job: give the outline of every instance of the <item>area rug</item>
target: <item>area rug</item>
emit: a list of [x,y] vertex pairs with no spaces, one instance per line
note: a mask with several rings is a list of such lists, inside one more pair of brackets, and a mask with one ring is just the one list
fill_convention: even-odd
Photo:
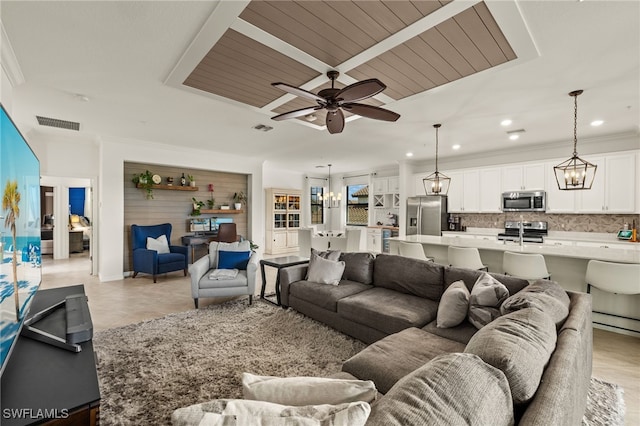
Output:
[[[102,398],[100,411],[101,425],[169,425],[172,411],[177,408],[217,398],[242,398],[240,374],[244,372],[277,376],[328,376],[340,371],[343,362],[364,348],[365,344],[291,310],[285,310],[261,301],[249,306],[245,299],[170,315],[157,319],[95,333],[93,341],[96,353],[98,373]],[[623,425],[624,409],[621,387],[593,379],[584,425]]]

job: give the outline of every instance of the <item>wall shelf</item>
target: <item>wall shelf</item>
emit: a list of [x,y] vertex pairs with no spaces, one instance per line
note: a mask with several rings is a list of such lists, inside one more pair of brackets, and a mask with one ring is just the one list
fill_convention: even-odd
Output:
[[[199,189],[198,187],[174,185],[154,184],[150,187],[153,189],[169,190],[186,191],[198,191]],[[137,185],[136,183],[136,188],[144,189],[144,188],[139,182]]]
[[202,209],[200,210],[201,214],[238,214],[245,213],[243,209],[239,210],[233,209],[224,210],[220,209]]

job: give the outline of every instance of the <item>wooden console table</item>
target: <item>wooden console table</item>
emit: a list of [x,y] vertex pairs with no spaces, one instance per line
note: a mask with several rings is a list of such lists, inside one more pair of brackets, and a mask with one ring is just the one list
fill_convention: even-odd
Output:
[[[57,425],[99,425],[100,394],[92,341],[81,343],[82,352],[74,353],[44,343],[20,336],[3,373],[1,383],[1,400],[0,423],[4,426],[38,424]],[[32,314],[62,300],[69,295],[85,293],[83,285],[65,287],[38,291],[35,295],[30,310]],[[49,316],[38,322],[38,327],[58,336],[64,336],[66,322],[64,308],[60,308]],[[48,413],[49,418],[42,418]]]

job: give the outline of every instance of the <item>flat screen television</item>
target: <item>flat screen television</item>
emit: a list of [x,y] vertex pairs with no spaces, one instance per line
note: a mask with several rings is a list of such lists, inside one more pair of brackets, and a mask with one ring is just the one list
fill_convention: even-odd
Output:
[[2,104],[0,103],[0,194],[3,200],[0,212],[0,251],[2,255],[0,266],[0,375],[4,370],[29,310],[31,301],[41,282],[40,162]]

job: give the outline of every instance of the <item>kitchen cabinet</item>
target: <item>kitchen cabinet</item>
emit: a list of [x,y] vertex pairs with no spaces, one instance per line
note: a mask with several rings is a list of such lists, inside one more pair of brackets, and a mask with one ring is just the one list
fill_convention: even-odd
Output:
[[563,161],[563,159],[557,159],[546,163],[545,168],[547,176],[546,195],[546,213],[574,213],[576,208],[575,198],[578,191],[574,191],[560,190],[558,187],[553,167]]
[[388,189],[388,179],[386,178],[375,178],[373,181],[373,193],[376,194],[384,194],[389,192]]
[[267,188],[265,197],[266,209],[265,252],[268,254],[276,254],[290,252],[298,250],[298,230],[300,226],[301,214],[301,190],[287,189]]
[[508,166],[502,167],[502,192],[528,190],[541,190],[545,188],[545,167],[544,163],[536,163],[534,164],[527,164]]
[[588,190],[577,191],[576,204],[578,213],[633,213],[635,209],[636,183],[635,156],[626,154],[594,157],[585,157],[586,160],[598,166],[592,188]]
[[486,169],[481,169],[479,173],[479,211],[483,213],[501,213],[501,170],[500,168],[488,168]]
[[448,194],[448,213],[459,213],[463,212],[470,213],[480,211],[480,185],[479,178],[480,174],[479,170],[469,170],[465,171],[444,172],[451,179]]
[[383,246],[382,229],[378,228],[367,228],[367,251],[375,253],[381,253],[383,250]]
[[388,180],[388,192],[391,193],[399,193],[400,188],[399,187],[399,177],[389,177]]

